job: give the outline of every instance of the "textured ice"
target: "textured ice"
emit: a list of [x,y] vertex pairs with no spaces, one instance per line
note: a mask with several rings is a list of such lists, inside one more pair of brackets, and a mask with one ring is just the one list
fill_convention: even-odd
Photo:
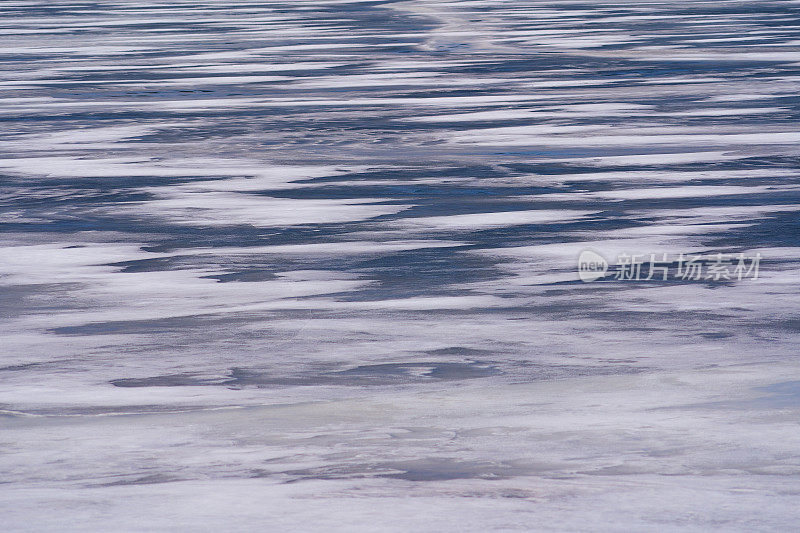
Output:
[[[4,531],[792,531],[800,519],[800,459],[798,382],[800,211],[800,2],[748,1],[341,0],[253,2],[122,0],[94,2],[9,0],[0,3],[0,405],[0,507]],[[577,257],[588,248],[612,259],[619,254],[762,254],[759,280],[582,283],[576,273]]]

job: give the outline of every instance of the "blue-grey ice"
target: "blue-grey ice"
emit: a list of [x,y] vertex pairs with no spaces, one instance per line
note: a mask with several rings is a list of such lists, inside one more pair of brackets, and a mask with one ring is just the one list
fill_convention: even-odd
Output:
[[[0,529],[11,532],[368,531],[486,532],[491,531],[794,531],[800,521],[800,184],[800,4],[795,0],[598,0],[230,0],[3,0],[0,14]],[[758,279],[581,282],[576,263],[584,249],[603,254],[741,254],[762,257]]]

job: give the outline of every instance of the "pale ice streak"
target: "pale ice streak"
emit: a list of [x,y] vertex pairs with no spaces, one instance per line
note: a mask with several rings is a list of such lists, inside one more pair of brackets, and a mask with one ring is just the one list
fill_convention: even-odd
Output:
[[[12,531],[555,531],[792,531],[800,519],[800,389],[796,359],[800,334],[800,3],[788,1],[350,0],[249,1],[175,0],[10,0],[0,3],[0,456],[2,529]],[[760,279],[723,282],[580,282],[575,260],[587,248],[603,254],[697,253],[762,254]]]

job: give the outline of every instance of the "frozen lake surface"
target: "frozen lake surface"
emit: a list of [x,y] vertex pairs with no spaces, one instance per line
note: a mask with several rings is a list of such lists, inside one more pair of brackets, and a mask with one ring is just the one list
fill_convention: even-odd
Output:
[[[5,0],[0,5],[0,504],[7,531],[791,531],[800,519],[800,220],[800,5],[797,1],[337,0],[293,1]],[[621,254],[761,254],[759,279],[578,280],[577,257],[588,248],[612,260]]]

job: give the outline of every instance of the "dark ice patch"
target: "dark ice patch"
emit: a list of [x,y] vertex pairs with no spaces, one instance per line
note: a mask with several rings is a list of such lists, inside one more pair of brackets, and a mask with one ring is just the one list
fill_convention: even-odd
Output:
[[177,374],[165,375],[141,378],[127,378],[111,380],[110,383],[117,387],[162,387],[185,386],[212,385],[219,381],[212,378],[203,378],[191,373]]
[[361,366],[338,373],[338,375],[350,378],[383,381],[387,379],[396,379],[400,381],[411,381],[428,378],[442,380],[452,380],[471,379],[490,376],[500,372],[496,367],[483,363],[475,362],[471,363],[398,363],[367,365]]
[[438,481],[460,479],[507,479],[517,475],[525,473],[525,469],[504,463],[461,461],[449,458],[427,458],[403,462],[387,463],[383,465],[400,471],[379,476],[390,478],[412,481]]
[[223,386],[236,389],[245,387],[266,388],[275,388],[297,386],[377,386],[418,384],[478,379],[501,375],[516,382],[527,382],[588,376],[627,374],[641,372],[645,369],[617,361],[606,365],[553,365],[524,360],[501,363],[496,361],[422,362],[383,363],[357,366],[341,370],[332,370],[323,366],[291,374],[287,374],[272,370],[253,368],[231,368],[224,374],[179,373],[139,378],[124,378],[112,380],[110,384],[120,387]]
[[434,356],[479,356],[491,353],[491,351],[487,350],[469,348],[465,347],[455,346],[454,347],[450,347],[426,351],[426,354]]
[[[313,479],[322,480],[372,477],[397,479],[418,482],[443,481],[461,479],[474,479],[497,480],[508,479],[518,475],[523,475],[532,471],[531,467],[511,462],[467,461],[444,457],[431,457],[413,460],[381,462],[361,464],[344,464],[288,471],[279,473],[290,477],[290,482],[294,482]],[[255,477],[266,477],[273,474],[257,472]]]
[[354,386],[418,383],[441,381],[454,381],[487,377],[502,373],[496,366],[485,362],[415,362],[411,363],[388,363],[369,365],[363,365],[340,371],[322,371],[308,372],[291,375],[282,375],[272,372],[255,369],[239,368],[230,369],[227,376],[222,377],[204,376],[194,373],[182,373],[140,378],[126,378],[111,380],[111,384],[118,387],[160,387],[183,386],[223,386],[235,388],[248,387],[310,386],[329,385]]
[[158,484],[179,481],[183,480],[178,477],[166,474],[152,474],[139,477],[133,477],[102,484],[99,486],[106,487],[120,486],[141,485]]

